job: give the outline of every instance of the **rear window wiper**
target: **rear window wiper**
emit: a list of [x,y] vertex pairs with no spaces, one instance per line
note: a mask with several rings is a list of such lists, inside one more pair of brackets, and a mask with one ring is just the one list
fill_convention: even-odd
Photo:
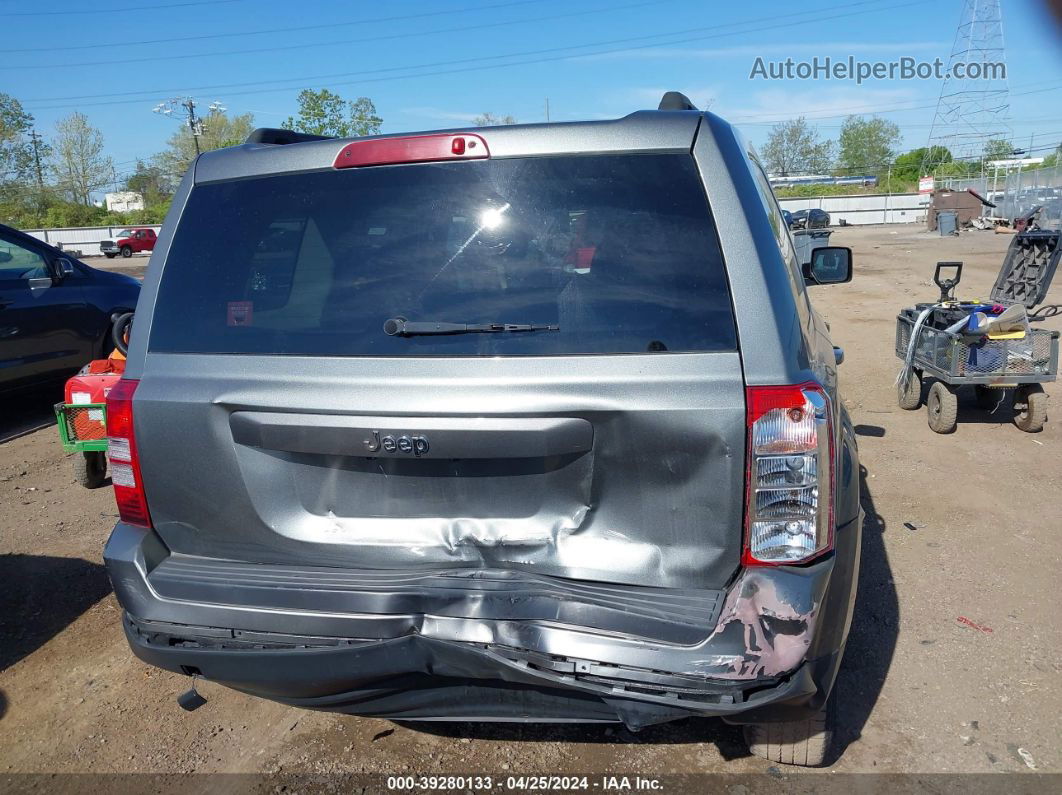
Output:
[[387,320],[384,324],[384,330],[387,335],[394,336],[442,335],[480,333],[528,332],[543,331],[559,331],[559,325],[529,323],[525,324],[501,323],[467,324],[433,321],[410,321],[402,317],[395,317]]

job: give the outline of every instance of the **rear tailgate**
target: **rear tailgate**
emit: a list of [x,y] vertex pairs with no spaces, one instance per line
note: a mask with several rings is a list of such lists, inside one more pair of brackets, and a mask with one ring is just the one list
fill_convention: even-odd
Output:
[[[515,570],[582,580],[680,588],[720,588],[732,577],[740,557],[746,430],[742,372],[719,243],[691,155],[667,154],[520,158],[293,174],[202,185],[193,190],[165,262],[134,412],[142,472],[154,526],[173,553],[256,563],[419,571]],[[384,321],[400,317],[419,322],[546,324],[560,330],[403,337],[384,334]]]

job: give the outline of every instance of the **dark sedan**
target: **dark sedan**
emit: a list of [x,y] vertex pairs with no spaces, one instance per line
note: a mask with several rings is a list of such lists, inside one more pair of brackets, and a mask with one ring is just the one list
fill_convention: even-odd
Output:
[[94,269],[67,254],[20,231],[0,225],[0,392],[10,392],[64,377],[75,372],[90,360],[104,356],[110,349],[110,330],[114,314],[135,310],[140,288],[139,281],[130,277]]
[[831,222],[830,216],[826,211],[816,208],[799,210],[792,214],[789,223],[791,229],[824,229],[829,227]]

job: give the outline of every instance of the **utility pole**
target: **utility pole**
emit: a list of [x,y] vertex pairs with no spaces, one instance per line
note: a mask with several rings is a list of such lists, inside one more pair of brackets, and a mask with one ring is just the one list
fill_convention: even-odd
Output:
[[[191,96],[183,98],[174,98],[158,104],[152,111],[162,115],[177,118],[186,123],[192,135],[195,151],[197,158],[201,153],[201,149],[199,139],[204,133],[203,117],[197,115],[195,101]],[[216,101],[207,106],[211,113],[216,114],[224,113],[227,109],[220,102]]]
[[545,99],[545,119],[547,123],[550,121],[550,116],[549,99],[547,96]]
[[39,191],[43,192],[43,182],[42,169],[40,159],[40,152],[39,150],[42,139],[40,135],[33,129],[30,134],[34,155],[37,182]]
[[883,223],[888,223],[889,201],[891,194],[891,175],[892,165],[891,161],[888,165],[886,192],[883,215]]
[[202,127],[200,122],[196,116],[194,100],[190,97],[180,104],[186,109],[188,115],[187,122],[192,135],[197,157],[201,154],[199,143],[199,136],[202,132]]

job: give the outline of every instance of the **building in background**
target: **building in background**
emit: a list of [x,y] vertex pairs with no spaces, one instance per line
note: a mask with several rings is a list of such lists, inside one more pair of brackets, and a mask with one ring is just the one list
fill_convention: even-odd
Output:
[[145,208],[144,198],[140,193],[131,191],[121,191],[123,192],[106,193],[104,197],[106,208],[109,212],[127,212],[141,210]]

